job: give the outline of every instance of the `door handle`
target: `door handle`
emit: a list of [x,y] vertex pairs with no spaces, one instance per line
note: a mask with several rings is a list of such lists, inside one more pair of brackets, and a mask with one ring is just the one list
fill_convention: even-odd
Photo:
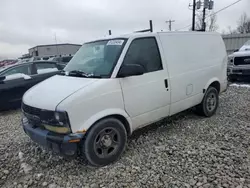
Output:
[[166,87],[168,91],[168,80],[166,79],[164,81],[165,85],[165,89]]

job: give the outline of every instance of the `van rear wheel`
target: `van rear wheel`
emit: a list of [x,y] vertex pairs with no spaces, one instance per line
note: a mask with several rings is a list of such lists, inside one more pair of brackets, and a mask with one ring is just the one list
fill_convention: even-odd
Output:
[[125,148],[127,140],[127,133],[125,128],[123,124],[118,119],[114,118],[107,118],[98,122],[87,132],[86,136],[81,145],[81,149],[83,156],[87,161],[90,166],[99,167],[107,165],[114,162],[119,159]]
[[216,111],[218,107],[219,103],[219,93],[216,88],[210,86],[207,90],[201,103],[198,106],[197,105],[195,110],[197,114],[202,116],[209,117],[210,117],[215,114]]

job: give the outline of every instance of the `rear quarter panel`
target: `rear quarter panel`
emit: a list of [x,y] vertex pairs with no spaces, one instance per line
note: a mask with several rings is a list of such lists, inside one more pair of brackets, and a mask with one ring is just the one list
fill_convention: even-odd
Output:
[[210,33],[201,33],[178,33],[172,34],[166,33],[160,34],[161,43],[164,51],[164,55],[168,66],[171,85],[171,115],[196,105],[200,103],[204,95],[202,90],[207,88],[213,81],[218,81],[222,84],[226,79],[226,74],[227,58],[224,44],[221,38],[218,34]]

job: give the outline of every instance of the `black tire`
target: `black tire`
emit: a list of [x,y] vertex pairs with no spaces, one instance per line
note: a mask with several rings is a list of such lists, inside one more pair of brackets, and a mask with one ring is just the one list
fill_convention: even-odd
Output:
[[106,118],[94,124],[86,135],[85,138],[81,144],[81,149],[83,157],[87,160],[88,165],[92,166],[97,167],[105,166],[114,162],[117,161],[125,149],[126,144],[127,140],[127,133],[125,128],[123,124],[118,119],[114,118]]
[[219,104],[219,93],[216,88],[210,86],[207,90],[201,103],[197,106],[196,107],[195,112],[199,115],[207,117],[210,117],[215,114]]

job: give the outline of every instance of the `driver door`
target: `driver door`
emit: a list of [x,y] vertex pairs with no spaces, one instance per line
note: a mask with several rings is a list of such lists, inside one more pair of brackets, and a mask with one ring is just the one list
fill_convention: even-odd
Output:
[[[24,93],[30,88],[30,83],[33,81],[30,79],[24,79],[24,78],[20,76],[18,78],[18,74],[22,74],[29,75],[31,74],[31,66],[30,64],[26,64],[24,65],[16,66],[5,71],[1,76],[6,76],[6,78],[5,80],[0,82],[0,106],[6,105],[10,105],[14,103],[20,103],[21,100]],[[17,77],[14,76],[17,75]]]
[[142,75],[120,78],[120,83],[122,88],[124,100],[125,108],[132,120],[133,126],[133,130],[161,119],[169,115],[170,101],[170,92],[168,86],[168,73],[162,62],[157,41],[155,37],[148,37],[146,38],[137,38],[132,41],[122,64],[138,64],[144,67],[144,74]]

